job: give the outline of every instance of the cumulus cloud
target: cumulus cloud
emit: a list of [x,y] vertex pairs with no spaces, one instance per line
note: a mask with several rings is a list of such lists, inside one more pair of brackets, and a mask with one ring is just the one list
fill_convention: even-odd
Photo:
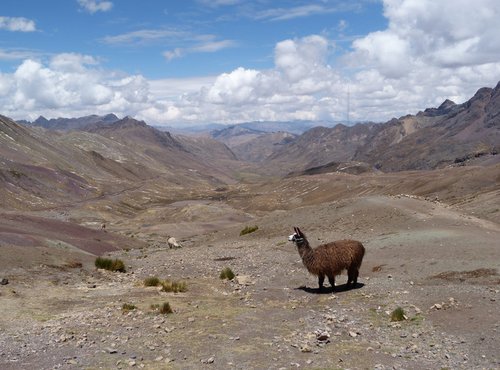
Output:
[[[384,13],[389,22],[387,29],[369,34],[352,42],[353,51],[345,57],[345,61],[358,71],[351,82],[353,86],[353,97],[361,99],[354,104],[359,104],[359,117],[368,116],[363,110],[363,106],[375,106],[374,117],[402,114],[405,109],[412,111],[436,105],[446,98],[450,98],[460,102],[471,96],[477,88],[496,84],[500,78],[500,39],[496,38],[497,20],[500,16],[500,2],[493,0],[477,0],[473,2],[462,0],[451,2],[424,0],[384,0]],[[374,89],[378,92],[387,91],[390,86],[394,96],[378,97],[369,90]]]
[[41,114],[51,117],[62,116],[73,116],[81,114],[105,113],[114,112],[126,114],[135,114],[150,99],[149,95],[148,82],[141,76],[124,76],[100,69],[97,60],[90,56],[75,54],[58,54],[46,63],[32,59],[25,59],[12,74],[0,74],[0,103],[5,114],[17,119],[24,117],[33,118]]
[[113,7],[113,3],[111,1],[95,0],[77,0],[81,8],[82,8],[86,11],[92,14],[100,11],[103,12],[109,11]]
[[[384,14],[389,22],[387,28],[355,39],[348,53],[339,56],[334,43],[325,36],[311,35],[277,42],[274,49],[274,65],[267,69],[253,69],[243,66],[219,75],[200,78],[159,80],[150,81],[139,75],[130,76],[103,70],[99,60],[94,57],[76,54],[61,54],[44,63],[32,58],[23,61],[14,74],[0,74],[0,102],[4,113],[18,119],[43,114],[48,117],[113,112],[119,115],[132,115],[151,124],[176,124],[213,122],[230,123],[260,120],[295,120],[300,119],[345,121],[347,117],[347,97],[350,96],[350,121],[362,120],[383,121],[438,105],[447,98],[460,103],[471,97],[479,87],[496,85],[500,79],[500,38],[496,37],[497,21],[500,17],[500,2],[493,0],[458,1],[450,2],[427,0],[384,0]],[[209,35],[191,36],[192,46],[183,48],[175,48],[163,55],[168,59],[178,57],[190,52],[212,52],[229,45]],[[123,38],[140,38],[137,33]]]
[[34,21],[21,17],[10,17],[0,16],[0,29],[17,32],[31,32],[36,31],[36,26]]

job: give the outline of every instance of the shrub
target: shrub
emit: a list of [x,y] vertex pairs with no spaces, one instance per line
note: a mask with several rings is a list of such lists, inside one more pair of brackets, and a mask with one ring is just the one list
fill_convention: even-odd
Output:
[[162,314],[169,314],[173,313],[173,311],[169,303],[168,302],[164,302],[159,308],[159,312]]
[[224,279],[231,280],[235,277],[235,275],[232,270],[228,267],[226,267],[221,271],[220,276],[219,274],[220,279]]
[[404,310],[400,307],[397,307],[391,314],[391,321],[401,321],[406,320],[406,315]]
[[144,280],[144,285],[148,287],[159,286],[161,283],[159,278],[155,276],[153,277],[149,277]]
[[157,311],[161,314],[169,314],[173,313],[173,311],[169,303],[167,301],[160,306],[159,304],[152,304],[151,307],[152,310]]
[[122,311],[124,312],[128,312],[136,309],[137,307],[135,305],[127,303],[124,303],[122,306]]
[[179,282],[167,280],[166,280],[162,282],[161,283],[162,287],[161,291],[168,292],[175,292],[173,293],[183,292],[187,291],[187,286],[185,282]]
[[256,225],[254,226],[247,226],[240,232],[240,236],[248,234],[256,231],[257,229],[258,231],[258,226]]
[[122,260],[117,259],[113,260],[109,259],[110,258],[97,257],[95,261],[95,266],[98,268],[104,269],[112,271],[125,272],[125,266]]

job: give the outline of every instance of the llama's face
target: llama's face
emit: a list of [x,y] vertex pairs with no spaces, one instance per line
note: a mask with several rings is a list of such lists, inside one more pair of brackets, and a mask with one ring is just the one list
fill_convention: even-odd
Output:
[[297,244],[298,243],[304,242],[305,238],[305,236],[300,230],[298,227],[295,227],[294,230],[295,231],[294,234],[290,235],[288,238],[288,240]]
[[304,241],[304,237],[296,233],[294,233],[288,237],[288,240],[295,243],[299,243]]

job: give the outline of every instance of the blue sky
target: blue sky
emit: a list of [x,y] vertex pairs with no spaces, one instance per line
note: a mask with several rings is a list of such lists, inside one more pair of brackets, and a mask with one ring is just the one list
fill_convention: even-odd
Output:
[[448,98],[461,103],[482,86],[495,86],[500,79],[499,2],[495,0],[350,0],[311,0],[307,1],[259,0],[186,0],[180,1],[136,0],[2,0],[0,4],[0,98],[1,114],[17,119],[114,113],[120,116],[130,115],[155,125],[182,125],[214,122],[227,123],[260,120],[312,120],[347,121],[347,92],[350,96],[350,121],[364,120],[381,121],[437,105]]

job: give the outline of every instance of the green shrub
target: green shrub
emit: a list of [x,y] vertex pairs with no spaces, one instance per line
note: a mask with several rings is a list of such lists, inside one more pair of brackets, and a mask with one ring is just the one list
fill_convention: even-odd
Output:
[[124,303],[122,306],[122,312],[128,312],[136,309],[137,307],[135,305],[127,303]]
[[402,307],[397,307],[391,314],[391,321],[401,321],[406,320],[406,316],[405,312]]
[[220,279],[224,279],[231,280],[235,277],[235,275],[232,270],[228,267],[226,267],[221,271],[220,276],[219,274]]
[[173,313],[173,311],[169,303],[167,301],[160,306],[159,304],[152,304],[151,307],[152,310],[156,311],[161,314],[169,314]]
[[153,277],[149,277],[144,280],[144,285],[148,287],[159,286],[161,283],[159,278],[155,276]]
[[113,260],[108,258],[98,257],[97,257],[95,261],[95,266],[98,268],[104,269],[112,271],[125,272],[125,266],[122,260],[117,259]]
[[187,286],[185,282],[179,282],[167,280],[166,280],[162,282],[161,283],[162,287],[161,291],[168,292],[175,292],[173,293],[183,292],[187,291]]
[[169,303],[168,302],[164,302],[159,308],[159,313],[164,314],[169,314],[173,313],[173,311]]
[[254,226],[247,226],[242,230],[240,232],[240,236],[248,234],[256,231],[257,229],[258,231],[258,226],[256,225]]

